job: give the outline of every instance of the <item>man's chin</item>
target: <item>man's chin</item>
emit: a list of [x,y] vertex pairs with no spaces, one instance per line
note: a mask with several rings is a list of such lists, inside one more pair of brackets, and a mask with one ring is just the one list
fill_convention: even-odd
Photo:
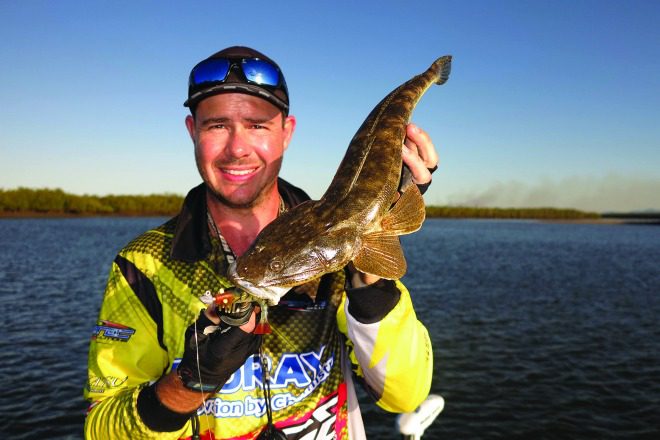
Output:
[[241,196],[239,197],[234,195],[228,196],[224,195],[217,191],[210,189],[209,193],[212,199],[221,204],[234,209],[248,209],[253,207],[257,204],[258,196]]
[[258,192],[247,193],[247,192],[238,190],[231,194],[225,194],[207,185],[207,192],[213,200],[223,205],[233,209],[249,209],[258,205],[265,197],[268,192],[267,187]]

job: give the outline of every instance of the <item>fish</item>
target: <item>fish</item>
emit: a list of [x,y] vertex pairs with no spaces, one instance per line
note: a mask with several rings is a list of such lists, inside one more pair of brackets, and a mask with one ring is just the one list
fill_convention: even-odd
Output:
[[434,84],[443,85],[450,75],[452,55],[447,55],[437,59],[427,70],[397,87],[373,108],[353,137],[329,187],[319,200],[309,200],[283,213],[261,231],[250,248],[231,264],[228,271],[230,281],[259,300],[262,305],[276,305],[283,294],[291,288],[319,278],[325,274],[340,270],[351,262],[359,271],[387,279],[399,279],[406,273],[407,266],[399,239],[400,235],[409,234],[419,230],[425,218],[424,200],[416,185],[404,185],[403,193],[399,193],[403,170],[402,147],[412,112],[422,95]]

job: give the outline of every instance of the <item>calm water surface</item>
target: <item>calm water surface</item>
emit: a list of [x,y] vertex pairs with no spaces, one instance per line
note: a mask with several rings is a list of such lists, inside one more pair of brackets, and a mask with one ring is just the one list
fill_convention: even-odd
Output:
[[[447,407],[423,438],[436,439],[500,438],[505,439],[660,438],[660,226],[558,224],[533,222],[428,220],[421,232],[403,238],[410,269],[403,281],[410,287],[419,319],[427,325],[434,344],[435,372],[432,392],[442,394]],[[88,345],[109,267],[116,252],[135,235],[165,220],[150,218],[72,219],[0,220],[0,321],[2,360],[0,371],[0,438],[23,439],[81,439],[85,405],[82,399]],[[370,439],[395,439],[394,417],[364,402],[363,409]]]

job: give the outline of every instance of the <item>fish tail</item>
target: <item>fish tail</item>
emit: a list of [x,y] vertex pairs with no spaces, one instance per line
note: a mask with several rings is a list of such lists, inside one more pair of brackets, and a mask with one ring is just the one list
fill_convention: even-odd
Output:
[[448,80],[451,69],[451,65],[452,55],[447,55],[437,59],[430,68],[437,73],[438,77],[436,81],[436,85],[442,85]]

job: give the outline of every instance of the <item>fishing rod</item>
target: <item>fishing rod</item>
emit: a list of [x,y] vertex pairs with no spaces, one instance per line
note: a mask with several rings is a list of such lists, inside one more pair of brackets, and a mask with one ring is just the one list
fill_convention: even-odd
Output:
[[424,432],[434,421],[444,408],[444,400],[440,395],[430,394],[427,398],[415,411],[401,414],[397,417],[396,422],[398,429],[404,440],[420,440]]

